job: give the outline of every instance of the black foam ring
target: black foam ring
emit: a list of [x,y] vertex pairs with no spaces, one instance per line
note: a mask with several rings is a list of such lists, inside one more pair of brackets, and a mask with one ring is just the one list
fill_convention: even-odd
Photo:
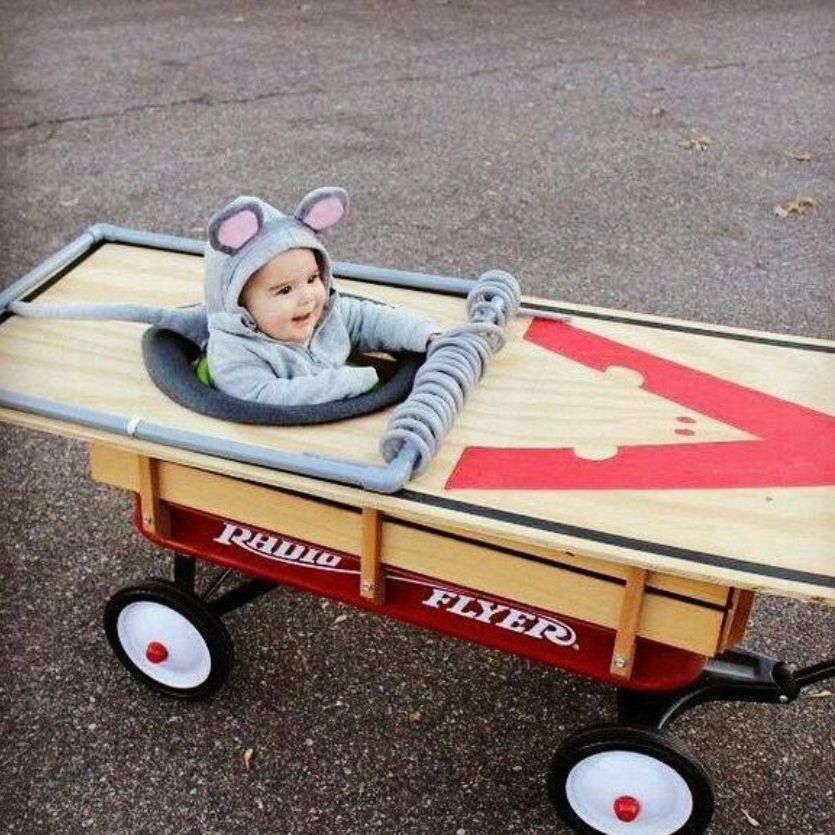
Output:
[[404,353],[396,355],[397,367],[393,375],[375,390],[351,398],[312,405],[282,406],[246,401],[226,394],[215,388],[209,388],[198,379],[193,366],[199,355],[199,347],[178,333],[158,327],[151,327],[144,333],[142,342],[143,356],[146,368],[154,384],[171,399],[191,410],[204,415],[238,423],[272,425],[309,425],[339,421],[382,410],[405,399],[411,391],[415,375],[425,357],[421,354]]

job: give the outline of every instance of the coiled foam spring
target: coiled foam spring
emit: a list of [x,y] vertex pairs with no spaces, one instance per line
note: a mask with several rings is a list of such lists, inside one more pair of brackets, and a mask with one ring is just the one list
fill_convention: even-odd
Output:
[[412,475],[420,475],[438,451],[470,392],[483,375],[490,357],[505,346],[504,328],[519,310],[521,292],[517,280],[505,271],[491,270],[483,274],[476,282],[466,298],[468,324],[446,331],[430,344],[425,362],[416,375],[412,393],[392,414],[380,444],[381,453],[387,462],[394,460],[406,445],[411,445],[417,453]]

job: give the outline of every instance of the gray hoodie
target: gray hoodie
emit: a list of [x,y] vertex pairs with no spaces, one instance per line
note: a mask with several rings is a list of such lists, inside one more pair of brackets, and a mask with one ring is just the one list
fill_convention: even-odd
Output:
[[[345,365],[352,351],[424,352],[429,336],[440,329],[432,320],[370,301],[340,296],[333,287],[331,261],[317,234],[340,221],[348,207],[348,193],[338,188],[320,188],[308,194],[290,217],[256,197],[239,197],[215,215],[209,223],[209,237],[205,254],[205,298],[209,332],[207,358],[214,384],[225,393],[242,399],[280,405],[316,404],[358,395],[371,389],[378,381],[375,369]],[[277,255],[292,248],[311,248],[318,261],[327,296],[325,306],[308,344],[281,342],[259,331],[251,314],[238,302],[248,278]]]

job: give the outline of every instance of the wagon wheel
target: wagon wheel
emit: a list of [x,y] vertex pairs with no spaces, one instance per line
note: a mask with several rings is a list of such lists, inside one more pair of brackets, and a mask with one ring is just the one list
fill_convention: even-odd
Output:
[[697,835],[706,831],[714,810],[713,787],[707,771],[674,739],[655,729],[620,725],[604,725],[580,731],[567,739],[558,750],[552,761],[547,782],[548,794],[560,817],[577,832],[589,835]]
[[105,631],[116,656],[135,678],[153,689],[166,695],[193,700],[205,698],[216,692],[228,677],[234,658],[232,641],[224,624],[204,603],[166,580],[151,579],[142,584],[126,587],[118,591],[110,598],[104,613]]

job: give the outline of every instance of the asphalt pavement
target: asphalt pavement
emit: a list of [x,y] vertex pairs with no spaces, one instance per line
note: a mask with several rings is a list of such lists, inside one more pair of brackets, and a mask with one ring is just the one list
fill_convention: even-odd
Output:
[[[835,4],[818,2],[391,2],[0,2],[3,287],[97,221],[201,239],[209,214],[236,194],[257,194],[288,209],[313,186],[338,183],[351,190],[353,215],[331,242],[336,259],[463,276],[499,266],[517,275],[527,293],[573,302],[835,340],[835,146]],[[168,559],[132,530],[130,496],[90,481],[84,445],[4,425],[0,430],[0,829],[6,833],[188,835],[383,833],[402,835],[542,835],[567,831],[557,822],[542,787],[548,763],[561,738],[583,726],[615,718],[611,689],[539,665],[288,591],[276,591],[229,617],[238,660],[227,686],[208,703],[178,703],[144,690],[117,664],[104,637],[101,612],[110,593],[132,581],[169,572]],[[712,835],[831,833],[835,811],[835,686],[830,682],[788,707],[720,704],[696,709],[674,725],[675,734],[713,773],[718,800]],[[835,610],[778,598],[760,599],[745,644],[798,666],[835,655]]]

